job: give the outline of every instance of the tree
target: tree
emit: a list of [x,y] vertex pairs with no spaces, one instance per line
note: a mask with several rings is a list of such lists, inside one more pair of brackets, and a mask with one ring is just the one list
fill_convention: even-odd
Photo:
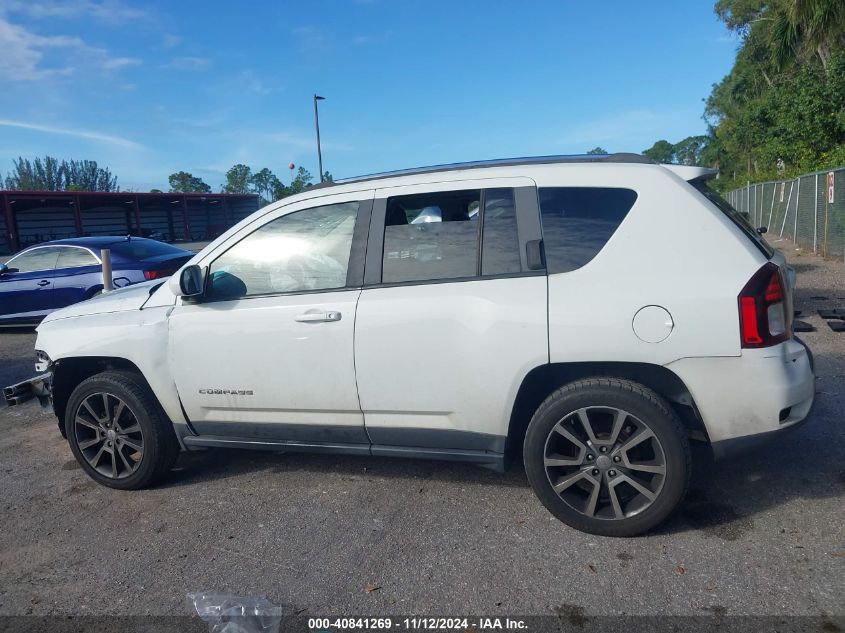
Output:
[[252,190],[259,195],[265,204],[285,196],[275,194],[279,193],[284,194],[285,189],[281,182],[269,169],[265,167],[251,176],[250,183]]
[[312,184],[313,178],[310,172],[303,167],[300,166],[289,188],[291,194],[299,193]]
[[239,193],[241,194],[250,193],[251,178],[252,176],[250,167],[244,164],[236,164],[226,172],[226,183],[223,188],[224,193]]
[[170,192],[179,193],[189,193],[193,192],[204,193],[211,193],[211,187],[199,178],[185,171],[180,171],[169,175],[168,180],[170,187]]
[[791,0],[788,16],[788,23],[798,33],[798,45],[806,50],[812,50],[817,54],[824,69],[828,70],[832,52],[845,46],[845,4],[840,0]]
[[60,160],[47,155],[44,159],[36,158],[32,161],[20,157],[13,162],[14,168],[5,180],[6,189],[23,190],[66,191],[118,191],[117,179],[108,168],[100,168],[96,161],[88,160]]
[[642,151],[642,153],[653,160],[660,163],[669,163],[673,162],[674,154],[674,145],[666,140],[659,140],[650,148]]
[[86,160],[78,161],[73,160],[62,163],[65,187],[77,186],[84,191],[117,191],[117,180],[107,168],[100,168],[96,161]]
[[743,38],[743,47],[765,51],[770,61],[779,72],[793,65],[807,62],[812,57],[816,57],[826,71],[833,52],[845,45],[845,3],[839,0],[720,0],[716,4],[716,12],[726,25]]
[[279,200],[290,195],[293,193],[289,187],[285,185],[277,178],[277,179],[273,181],[272,200]]
[[704,118],[709,127],[706,135],[689,137],[673,145],[663,139],[643,153],[658,161],[717,167],[720,173],[719,189],[727,190],[751,180],[775,179],[842,165],[845,161],[845,0],[718,0],[715,5],[716,14],[741,40],[732,69],[711,91],[705,102]]
[[[730,188],[749,179],[762,180],[835,166],[845,160],[845,93],[845,3],[841,0],[718,0],[715,12],[742,40],[730,73],[714,87],[706,101],[705,118],[711,129],[708,144],[698,155],[702,164],[717,165],[724,176],[719,187]],[[779,175],[777,167],[782,158],[785,173]]]
[[673,145],[673,161],[685,165],[701,165],[700,161],[702,152],[707,146],[709,139],[707,135],[689,136],[688,137]]
[[605,155],[609,153],[609,152],[599,146],[596,147],[586,152],[588,156],[589,155]]

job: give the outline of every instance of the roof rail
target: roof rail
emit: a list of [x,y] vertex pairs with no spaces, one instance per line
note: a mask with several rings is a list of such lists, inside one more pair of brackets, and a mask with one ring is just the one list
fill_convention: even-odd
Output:
[[[632,153],[616,153],[614,154],[554,155],[533,157],[511,158],[435,165],[385,172],[336,180],[333,184],[346,184],[402,176],[441,172],[504,166],[516,166],[567,163],[623,163],[656,164],[653,160],[643,155]],[[325,182],[315,186],[326,186]]]

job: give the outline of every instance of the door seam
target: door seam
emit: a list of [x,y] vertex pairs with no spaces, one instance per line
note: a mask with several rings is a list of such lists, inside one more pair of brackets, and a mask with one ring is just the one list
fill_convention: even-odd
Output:
[[358,384],[357,371],[357,314],[358,306],[364,291],[361,289],[355,303],[355,308],[353,318],[353,371],[356,390],[356,397],[359,405],[359,409],[362,415],[362,423],[364,431],[370,446],[370,454],[373,443],[366,425],[366,417],[364,413],[360,398],[360,389]]

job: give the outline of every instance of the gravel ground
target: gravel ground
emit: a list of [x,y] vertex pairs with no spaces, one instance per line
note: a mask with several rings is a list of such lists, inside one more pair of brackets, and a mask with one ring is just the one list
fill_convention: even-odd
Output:
[[[136,492],[113,491],[94,484],[76,465],[52,418],[32,403],[0,412],[0,615],[47,614],[185,614],[185,593],[202,589],[266,597],[307,614],[563,614],[575,625],[596,614],[691,615],[810,615],[823,618],[845,615],[845,481],[843,415],[845,408],[845,334],[835,334],[814,311],[823,307],[845,307],[845,265],[802,254],[784,242],[779,243],[798,271],[797,307],[818,330],[802,335],[816,353],[819,397],[811,419],[804,427],[745,457],[712,465],[698,463],[689,496],[675,517],[654,534],[634,539],[612,539],[581,534],[554,520],[535,498],[518,466],[502,475],[462,464],[234,451],[184,454],[170,480],[158,489]],[[34,333],[0,332],[0,382],[5,385],[30,375]]]

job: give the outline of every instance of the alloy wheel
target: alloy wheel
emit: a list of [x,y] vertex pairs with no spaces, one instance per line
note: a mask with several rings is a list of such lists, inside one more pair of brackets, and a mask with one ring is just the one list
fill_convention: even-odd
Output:
[[626,411],[612,407],[597,406],[581,408],[568,414],[556,423],[547,437],[543,456],[545,472],[555,493],[572,508],[590,518],[613,520],[628,518],[642,512],[656,500],[662,489],[666,476],[666,457],[658,438],[646,423]]
[[144,440],[142,431],[135,414],[124,401],[110,393],[95,393],[86,397],[77,409],[74,419],[74,429],[75,439],[80,452],[89,465],[100,474],[111,479],[121,479],[129,476],[137,470],[143,457],[144,449]]

